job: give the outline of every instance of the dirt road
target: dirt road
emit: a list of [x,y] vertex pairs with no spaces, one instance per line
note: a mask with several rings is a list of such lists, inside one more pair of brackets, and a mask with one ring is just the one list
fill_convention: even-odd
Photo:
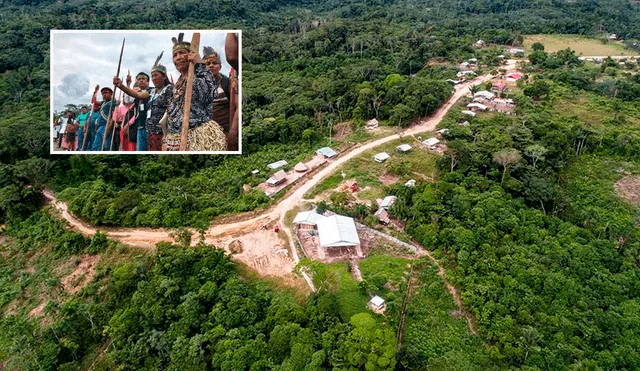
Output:
[[[285,277],[290,275],[299,260],[292,233],[284,224],[285,213],[300,204],[304,194],[325,178],[333,173],[348,161],[369,150],[404,136],[434,130],[449,110],[462,97],[470,94],[469,86],[489,81],[493,76],[487,74],[458,85],[452,97],[446,102],[429,118],[399,134],[390,135],[361,145],[342,155],[335,161],[329,164],[311,177],[301,179],[301,183],[277,204],[261,215],[246,220],[222,224],[212,224],[205,233],[205,242],[223,247],[232,239],[256,234],[263,225],[277,221],[286,234],[289,246],[283,246],[284,242],[271,239],[271,235],[255,236],[243,240],[243,252],[233,256],[265,275]],[[131,228],[98,228],[104,233],[110,238],[129,245],[153,249],[158,242],[173,242],[168,229]],[[43,194],[70,224],[72,228],[85,235],[94,235],[98,229],[81,221],[69,213],[67,205],[57,200],[52,192],[45,190]],[[516,60],[509,60],[504,69],[513,70],[516,66]],[[448,287],[455,299],[457,304],[461,305],[454,288]],[[302,275],[313,291],[313,283],[307,275]],[[282,254],[282,248],[288,250],[288,254]],[[261,233],[275,233],[271,231],[262,231]],[[198,242],[195,237],[193,243]],[[263,244],[262,241],[271,241]]]

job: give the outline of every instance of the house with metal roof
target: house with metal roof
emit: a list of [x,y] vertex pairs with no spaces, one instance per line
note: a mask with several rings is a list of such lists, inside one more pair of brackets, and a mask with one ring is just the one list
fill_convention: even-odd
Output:
[[283,160],[281,160],[267,165],[270,169],[274,170],[281,167],[286,165],[288,164],[287,161]]
[[375,161],[381,163],[385,161],[390,158],[390,155],[385,152],[382,152],[377,154],[373,157]]
[[326,158],[332,158],[336,156],[337,156],[337,152],[332,149],[333,148],[327,147],[322,147],[316,151],[316,154],[320,156],[324,156]]
[[280,170],[267,180],[267,184],[271,186],[275,186],[280,184],[286,180],[286,173],[284,170]]
[[344,247],[355,247],[357,252],[358,256],[362,256],[362,252],[360,249],[360,241],[354,220],[349,217],[338,215],[333,215],[318,220],[317,224],[320,246],[321,248]]
[[411,150],[413,148],[408,144],[402,144],[396,147],[399,152],[407,152]]
[[432,149],[441,142],[440,141],[440,140],[434,137],[430,138],[429,138],[423,141],[423,144],[429,148]]
[[382,201],[380,205],[380,208],[384,209],[388,209],[397,201],[397,197],[395,196],[386,196]]
[[292,223],[299,227],[302,225],[309,225],[316,226],[319,221],[326,217],[315,212],[315,210],[311,210],[309,211],[299,212],[294,219]]

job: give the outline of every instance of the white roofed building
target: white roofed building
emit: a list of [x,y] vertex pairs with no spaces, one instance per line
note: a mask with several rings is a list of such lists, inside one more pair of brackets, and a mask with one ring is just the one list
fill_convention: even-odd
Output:
[[476,116],[476,113],[472,111],[468,110],[465,110],[461,111],[462,114],[474,117]]
[[354,220],[352,218],[339,215],[334,215],[317,220],[317,224],[320,246],[322,248],[326,249],[330,248],[349,247],[355,247],[357,255],[361,258],[363,255],[360,246],[360,241]]
[[269,168],[273,170],[279,168],[288,164],[287,161],[283,160],[281,160],[267,165]]
[[489,108],[485,105],[480,103],[475,102],[468,104],[466,107],[471,110],[474,111],[485,111]]
[[411,150],[413,148],[408,144],[402,144],[396,147],[399,152],[407,152]]
[[313,210],[309,211],[299,212],[294,219],[293,222],[298,228],[305,226],[311,226],[315,227],[319,221],[325,218],[323,215],[317,213]]
[[374,310],[384,310],[385,308],[385,300],[378,296],[374,296],[374,297],[370,299],[369,304]]
[[434,137],[430,138],[429,138],[423,141],[423,144],[429,148],[430,149],[432,149],[436,147],[440,142],[440,140]]
[[381,163],[385,161],[389,158],[390,158],[390,155],[385,152],[382,152],[377,154],[373,157],[375,161]]
[[386,196],[382,201],[380,205],[380,208],[384,209],[388,209],[397,201],[397,197],[395,196]]
[[332,158],[336,156],[337,154],[338,153],[331,148],[329,147],[323,147],[319,149],[316,152],[317,155],[326,157],[327,158]]
[[492,93],[486,90],[481,90],[483,91],[479,91],[474,94],[474,98],[478,98],[479,97],[483,98],[487,100],[491,100],[491,99],[495,98],[495,95]]

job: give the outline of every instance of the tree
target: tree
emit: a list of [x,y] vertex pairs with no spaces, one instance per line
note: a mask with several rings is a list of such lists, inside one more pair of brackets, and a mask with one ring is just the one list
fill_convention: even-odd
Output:
[[353,328],[340,345],[340,352],[349,365],[357,369],[376,370],[393,370],[396,363],[395,355],[396,341],[394,334],[389,328],[381,328],[369,313],[360,313],[351,317],[350,322]]
[[503,166],[503,173],[501,182],[504,182],[504,180],[507,170],[516,165],[520,161],[521,157],[520,152],[515,149],[511,148],[507,148],[493,154],[493,159],[494,161],[502,166]]
[[544,156],[548,151],[544,146],[536,144],[525,147],[524,154],[531,158],[533,162],[533,166],[535,169],[537,161],[544,158]]
[[536,42],[531,45],[533,51],[544,51],[545,49],[544,45],[543,44],[539,42]]

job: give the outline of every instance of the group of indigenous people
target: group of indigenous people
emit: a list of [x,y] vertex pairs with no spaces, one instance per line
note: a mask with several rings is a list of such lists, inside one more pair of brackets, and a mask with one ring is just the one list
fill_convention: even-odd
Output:
[[[173,40],[173,63],[181,75],[174,85],[169,79],[166,67],[159,63],[163,53],[159,55],[151,69],[151,76],[142,71],[136,75],[135,84],[131,87],[131,75],[124,82],[117,76],[113,78],[113,85],[122,91],[122,100],[114,100],[112,88],[101,88],[102,101],[97,101],[94,94],[91,113],[84,106],[81,114],[76,118],[72,112],[67,112],[55,124],[54,131],[60,147],[70,151],[78,150],[91,151],[180,151],[182,127],[186,109],[189,108],[188,129],[186,151],[234,151],[238,150],[238,50],[237,34],[229,33],[225,45],[225,53],[232,68],[229,78],[221,73],[221,62],[219,54],[210,47],[204,47],[204,61],[196,50],[191,50],[191,44],[183,39],[183,33]],[[190,63],[194,64],[193,84],[190,107],[185,107],[187,81]]]

